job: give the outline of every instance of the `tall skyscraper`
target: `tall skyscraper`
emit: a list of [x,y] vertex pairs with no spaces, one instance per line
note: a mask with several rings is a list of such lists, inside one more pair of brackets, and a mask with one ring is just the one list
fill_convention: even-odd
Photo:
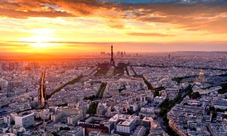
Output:
[[108,64],[112,67],[115,67],[114,55],[113,50],[113,46],[111,46],[111,55],[110,64]]

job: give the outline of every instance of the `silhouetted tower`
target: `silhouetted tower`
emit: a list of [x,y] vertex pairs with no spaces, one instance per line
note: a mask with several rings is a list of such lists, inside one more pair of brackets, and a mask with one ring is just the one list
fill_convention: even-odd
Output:
[[113,46],[111,46],[111,53],[110,66],[115,67],[114,55],[113,50]]
[[38,95],[39,93],[38,99],[38,103],[40,107],[44,107],[46,102],[45,101],[46,97],[45,90],[45,79],[46,75],[45,72],[43,72],[41,73],[40,84],[39,92]]

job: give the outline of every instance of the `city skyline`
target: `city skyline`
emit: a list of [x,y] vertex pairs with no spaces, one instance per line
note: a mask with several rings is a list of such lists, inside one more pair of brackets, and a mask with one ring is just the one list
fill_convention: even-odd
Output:
[[227,136],[227,26],[227,0],[35,0],[31,1],[25,0],[0,0],[0,136],[115,136]]
[[225,27],[227,20],[227,0],[212,0],[202,1],[198,0],[194,1],[186,0],[170,0],[166,1],[158,0],[144,0],[140,1],[136,0],[73,0],[75,1],[67,0],[58,1],[44,0],[31,1],[19,0],[2,0],[0,3],[0,53],[51,53],[55,54],[60,53],[72,53],[79,54],[83,52],[90,53],[103,51],[108,52],[111,44],[119,50],[129,52],[163,52],[186,51],[227,51],[227,28]]
[[227,118],[226,114],[227,110],[227,54],[218,52],[179,52],[171,53],[133,54],[122,52],[116,52],[116,56],[112,56],[115,46],[109,46],[109,53],[104,52],[85,58],[48,61],[4,60],[0,60],[0,135],[24,135],[32,136],[36,135],[73,136],[88,136],[92,135],[99,136],[149,136],[158,135],[162,136],[211,135],[227,135]]

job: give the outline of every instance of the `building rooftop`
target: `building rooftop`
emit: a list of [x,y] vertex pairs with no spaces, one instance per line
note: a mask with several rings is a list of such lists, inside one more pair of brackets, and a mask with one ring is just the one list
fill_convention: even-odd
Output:
[[32,112],[23,112],[16,115],[18,117],[23,117],[33,115],[35,114]]

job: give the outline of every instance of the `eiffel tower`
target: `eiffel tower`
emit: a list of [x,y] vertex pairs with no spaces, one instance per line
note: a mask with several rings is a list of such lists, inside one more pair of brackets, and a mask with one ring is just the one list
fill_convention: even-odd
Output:
[[110,67],[115,67],[114,55],[113,50],[113,46],[111,46],[111,54],[110,65],[109,63]]

